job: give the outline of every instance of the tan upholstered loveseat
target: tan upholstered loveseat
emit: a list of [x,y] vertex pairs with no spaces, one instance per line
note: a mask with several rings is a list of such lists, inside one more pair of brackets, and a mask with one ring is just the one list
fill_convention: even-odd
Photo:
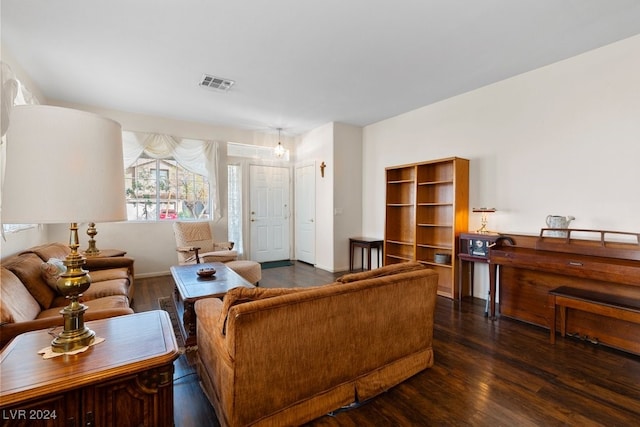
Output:
[[437,285],[437,273],[414,263],[392,265],[371,271],[343,276],[337,283],[311,288],[256,289],[238,288],[230,291],[224,299],[204,299],[196,302],[199,365],[198,369],[204,389],[213,405],[221,426],[276,425],[299,425],[347,405],[378,395],[434,363],[432,344],[433,324]]
[[[2,260],[1,270],[0,303],[0,348],[4,346],[16,335],[29,331],[62,326],[64,320],[58,312],[69,303],[63,296],[59,295],[51,280],[49,285],[40,265],[52,258],[64,259],[71,250],[66,245],[59,243],[52,243],[31,248],[25,251]],[[89,258],[84,268],[89,270],[92,284],[80,300],[89,307],[84,317],[86,321],[134,313],[130,306],[133,296],[134,259],[127,257],[115,257],[111,258]]]

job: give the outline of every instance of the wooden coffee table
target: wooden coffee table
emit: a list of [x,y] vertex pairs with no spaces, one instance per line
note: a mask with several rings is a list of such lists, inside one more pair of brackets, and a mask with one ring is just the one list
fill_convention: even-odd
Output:
[[[222,263],[205,263],[199,264],[174,266],[170,268],[175,284],[175,295],[178,305],[182,305],[182,322],[181,326],[187,347],[197,345],[196,328],[196,317],[194,307],[196,300],[204,298],[222,298],[230,290],[240,286],[254,289],[253,285]],[[199,277],[197,271],[203,268],[215,268],[216,274],[211,277]]]

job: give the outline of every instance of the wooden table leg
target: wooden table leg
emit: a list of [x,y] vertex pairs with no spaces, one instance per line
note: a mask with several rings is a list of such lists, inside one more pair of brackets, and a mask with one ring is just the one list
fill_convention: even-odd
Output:
[[197,331],[195,308],[194,310],[195,303],[190,301],[184,301],[183,304],[184,309],[183,314],[183,322],[185,337],[185,345],[188,347],[197,345],[197,339],[196,335]]
[[353,270],[353,257],[355,248],[354,246],[354,242],[351,240],[350,240],[349,259],[349,271],[352,272]]
[[555,295],[549,295],[548,298],[549,313],[550,325],[550,343],[555,345],[556,325],[556,310],[555,299],[556,301]]
[[560,307],[560,318],[561,336],[565,338],[566,332],[566,314],[567,310],[566,306],[562,305]]
[[496,318],[495,313],[496,289],[498,287],[496,286],[497,276],[497,264],[491,264],[490,262],[489,266],[490,288],[489,290],[490,294],[489,299],[490,297],[490,317],[493,321]]

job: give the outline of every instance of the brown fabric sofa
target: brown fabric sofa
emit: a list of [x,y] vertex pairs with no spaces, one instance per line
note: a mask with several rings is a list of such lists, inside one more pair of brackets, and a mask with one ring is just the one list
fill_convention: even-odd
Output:
[[397,264],[366,272],[343,276],[337,283],[311,288],[235,288],[223,299],[203,299],[196,302],[198,350],[198,371],[205,391],[215,410],[221,426],[246,426],[299,425],[347,405],[370,399],[434,364],[432,344],[433,323],[437,289],[437,273],[414,263]]
[[[53,284],[48,284],[40,266],[51,258],[64,259],[71,250],[66,245],[59,243],[51,243],[32,248],[2,260],[1,270],[0,303],[0,348],[4,347],[16,335],[29,331],[54,327],[63,325],[63,319],[59,312],[69,302],[58,293]],[[134,313],[130,306],[133,299],[133,291],[134,259],[127,257],[115,257],[111,258],[88,258],[84,269],[89,270],[92,283],[80,300],[89,307],[84,317],[86,321]]]

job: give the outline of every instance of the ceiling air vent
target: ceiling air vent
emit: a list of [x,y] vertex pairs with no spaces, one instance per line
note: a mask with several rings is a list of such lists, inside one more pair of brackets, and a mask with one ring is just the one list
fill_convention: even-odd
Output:
[[232,80],[214,76],[206,74],[204,74],[199,84],[200,86],[216,90],[225,92],[229,90],[233,86],[235,82]]

